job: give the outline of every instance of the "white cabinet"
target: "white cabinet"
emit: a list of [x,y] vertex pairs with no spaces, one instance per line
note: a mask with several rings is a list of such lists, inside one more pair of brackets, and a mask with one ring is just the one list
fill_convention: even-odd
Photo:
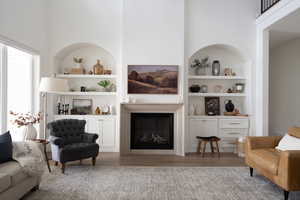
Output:
[[190,135],[190,150],[191,152],[195,152],[197,148],[198,144],[198,140],[195,138],[198,136],[206,137],[211,136],[218,136],[218,120],[216,119],[190,119],[189,125]]
[[87,115],[89,116],[69,115],[55,115],[54,119],[56,120],[61,119],[73,119],[86,120],[86,124],[85,131],[88,133],[93,133],[98,134],[99,137],[96,142],[99,144],[100,148],[100,152],[115,152],[116,150],[116,120],[114,116],[95,116]]
[[250,123],[248,118],[241,118],[218,116],[214,118],[213,117],[203,116],[198,117],[196,116],[189,118],[189,152],[197,152],[198,141],[195,136],[205,136],[203,137],[212,136],[217,136],[221,138],[220,147],[220,151],[230,152],[234,152],[236,149],[236,144],[235,146],[236,140],[240,137],[246,137],[249,132]]

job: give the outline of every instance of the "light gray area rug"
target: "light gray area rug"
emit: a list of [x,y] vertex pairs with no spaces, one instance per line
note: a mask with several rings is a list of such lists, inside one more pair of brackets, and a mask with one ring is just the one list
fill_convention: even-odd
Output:
[[[211,168],[207,167],[108,167],[81,165],[83,166],[73,166],[67,167],[65,175],[61,174],[57,167],[51,174],[47,173],[43,176],[39,191],[30,194],[24,199],[29,200],[278,200],[283,199],[282,191],[277,187],[261,176],[255,175],[253,178],[249,177],[249,172],[248,168],[242,167],[215,167]],[[291,200],[300,199],[300,193],[291,193]]]

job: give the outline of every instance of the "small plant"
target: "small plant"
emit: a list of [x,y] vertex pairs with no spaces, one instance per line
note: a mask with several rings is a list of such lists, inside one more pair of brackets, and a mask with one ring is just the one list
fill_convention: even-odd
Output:
[[99,82],[98,81],[98,85],[106,89],[111,85],[111,82],[108,80],[104,80]]
[[206,75],[205,69],[210,67],[209,61],[209,57],[206,57],[200,60],[198,59],[195,59],[191,65],[192,66],[190,67],[195,69],[195,73],[198,75]]
[[206,58],[201,59],[201,62],[199,59],[195,59],[191,65],[191,68],[208,68],[209,66],[209,57],[204,57]]
[[42,117],[40,112],[36,114],[33,114],[29,112],[27,113],[16,113],[12,111],[11,110],[9,114],[13,117],[12,118],[11,123],[19,128],[23,126],[26,126],[32,124],[38,124],[40,121]]
[[83,58],[79,57],[73,57],[73,61],[76,63],[82,64],[81,63],[83,62]]

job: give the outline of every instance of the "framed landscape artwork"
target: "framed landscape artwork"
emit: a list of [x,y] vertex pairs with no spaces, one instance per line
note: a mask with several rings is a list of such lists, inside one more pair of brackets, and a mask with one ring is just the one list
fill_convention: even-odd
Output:
[[178,94],[178,65],[128,65],[128,94]]

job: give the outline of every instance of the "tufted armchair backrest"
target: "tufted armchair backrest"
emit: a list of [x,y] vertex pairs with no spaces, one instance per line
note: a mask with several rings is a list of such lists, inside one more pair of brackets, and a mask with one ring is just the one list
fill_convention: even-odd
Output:
[[48,128],[50,129],[50,135],[53,136],[58,137],[63,139],[65,144],[69,144],[82,142],[83,138],[83,134],[85,133],[85,126],[86,122],[85,120],[69,119],[64,119],[60,120],[57,120],[52,122],[48,124]]

